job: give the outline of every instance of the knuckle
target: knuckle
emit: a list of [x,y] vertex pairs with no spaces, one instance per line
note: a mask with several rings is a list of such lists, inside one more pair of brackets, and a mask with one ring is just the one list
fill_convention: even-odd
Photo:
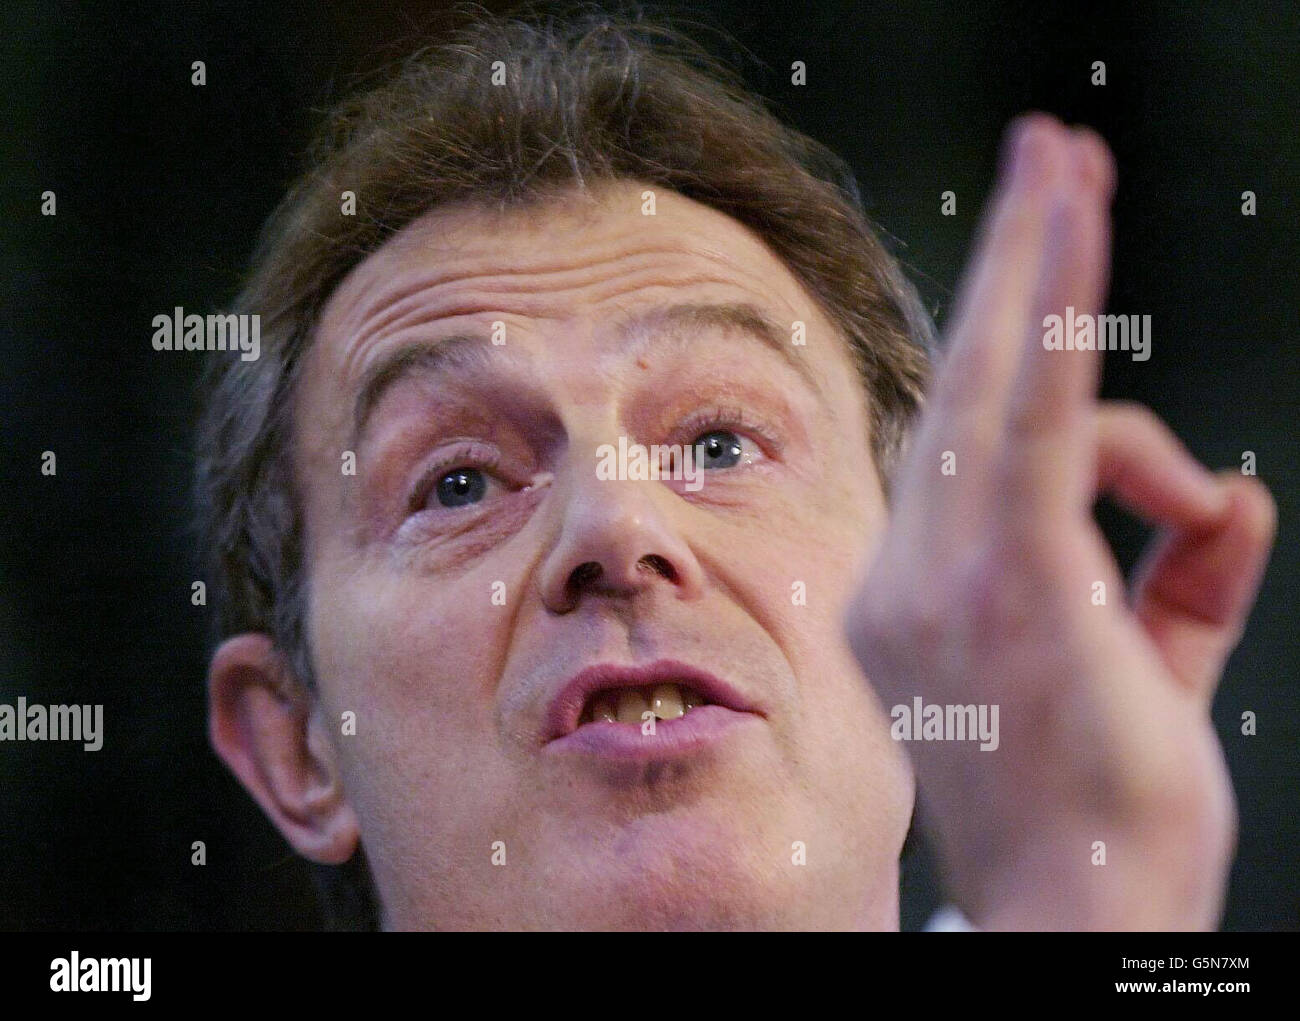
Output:
[[964,573],[960,588],[969,605],[970,635],[973,650],[984,652],[1018,642],[1038,630],[1038,605],[1030,592],[1019,559],[1007,557],[1008,548],[990,545],[989,549],[971,559]]
[[890,589],[887,593],[883,587],[857,600],[852,627],[853,648],[860,658],[874,663],[891,663],[900,659],[916,659],[919,652],[933,648],[946,635],[952,632],[954,615],[952,603],[943,586],[936,585],[928,580],[913,579],[905,588]]

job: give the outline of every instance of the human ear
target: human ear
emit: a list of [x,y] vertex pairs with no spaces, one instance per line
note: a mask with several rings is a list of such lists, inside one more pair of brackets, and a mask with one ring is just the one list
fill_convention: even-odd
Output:
[[215,651],[208,675],[209,737],[213,748],[298,853],[322,864],[340,864],[352,857],[360,837],[357,821],[344,791],[334,751],[313,697],[295,677],[286,657],[266,634],[249,632],[230,637]]

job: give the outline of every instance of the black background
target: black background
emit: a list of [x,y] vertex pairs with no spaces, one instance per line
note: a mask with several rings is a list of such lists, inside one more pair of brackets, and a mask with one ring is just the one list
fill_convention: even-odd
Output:
[[[444,3],[86,4],[8,1],[0,18],[1,196],[0,265],[0,701],[105,703],[105,747],[92,755],[70,744],[0,744],[0,929],[316,928],[320,923],[306,870],[207,747],[204,713],[207,624],[190,599],[197,543],[187,521],[199,354],[153,352],[151,318],[175,306],[211,312],[232,297],[255,233],[293,175],[318,113],[354,83],[445,28]],[[1142,364],[1114,355],[1106,365],[1105,394],[1149,403],[1208,465],[1234,468],[1249,449],[1280,504],[1280,537],[1258,606],[1214,706],[1241,805],[1241,836],[1224,928],[1300,928],[1300,733],[1297,676],[1297,309],[1300,305],[1300,14],[1294,4],[1095,5],[1063,15],[1021,3],[833,3],[760,6],[736,1],[693,10],[693,20],[726,30],[737,42],[702,35],[790,120],[849,159],[873,217],[888,234],[941,324],[994,173],[1000,131],[1014,114],[1035,107],[1096,126],[1115,149],[1120,169],[1111,311],[1153,316],[1153,358]],[[903,927],[918,928],[940,897],[923,858],[904,876]],[[1137,524],[1103,507],[1102,518],[1127,566],[1147,536]],[[1239,735],[1242,711],[1258,714],[1258,736]],[[57,452],[58,476],[40,475],[43,450]],[[57,192],[57,216],[40,216],[40,194]],[[940,193],[957,193],[957,216],[940,216]],[[207,85],[190,85],[191,61],[206,61]],[[206,841],[208,865],[190,865],[192,841]],[[1258,195],[1258,216],[1241,216],[1242,191]],[[791,61],[807,63],[807,85],[790,85]],[[1107,85],[1090,85],[1092,61],[1106,61]]]

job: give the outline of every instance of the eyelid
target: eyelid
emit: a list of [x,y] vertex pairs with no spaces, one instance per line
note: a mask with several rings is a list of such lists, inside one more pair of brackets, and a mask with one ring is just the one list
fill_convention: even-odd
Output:
[[[677,429],[682,445],[690,444],[706,431],[722,429],[732,430],[750,435],[758,441],[765,455],[779,457],[784,446],[775,429],[762,419],[738,405],[715,404],[699,409],[687,417]],[[407,513],[413,514],[423,509],[438,481],[452,469],[464,467],[475,468],[500,479],[501,453],[493,446],[474,440],[463,440],[445,448],[420,473],[409,494]]]
[[702,433],[716,429],[727,429],[751,434],[767,447],[765,454],[779,457],[784,446],[775,429],[740,406],[711,405],[692,414],[685,420],[679,430],[683,438],[682,443],[691,443]]
[[421,472],[411,490],[408,500],[408,514],[422,510],[433,489],[442,476],[454,469],[465,467],[474,468],[489,474],[496,472],[501,462],[500,452],[491,447],[475,441],[464,441],[443,451]]

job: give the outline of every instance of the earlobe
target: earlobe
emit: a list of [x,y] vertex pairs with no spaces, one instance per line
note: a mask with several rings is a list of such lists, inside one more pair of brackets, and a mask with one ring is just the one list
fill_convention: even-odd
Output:
[[358,823],[344,792],[333,748],[316,709],[316,701],[293,676],[289,662],[265,633],[244,633],[226,640],[214,654],[208,677],[209,742],[295,850],[313,861],[338,865],[352,857],[358,842]]

